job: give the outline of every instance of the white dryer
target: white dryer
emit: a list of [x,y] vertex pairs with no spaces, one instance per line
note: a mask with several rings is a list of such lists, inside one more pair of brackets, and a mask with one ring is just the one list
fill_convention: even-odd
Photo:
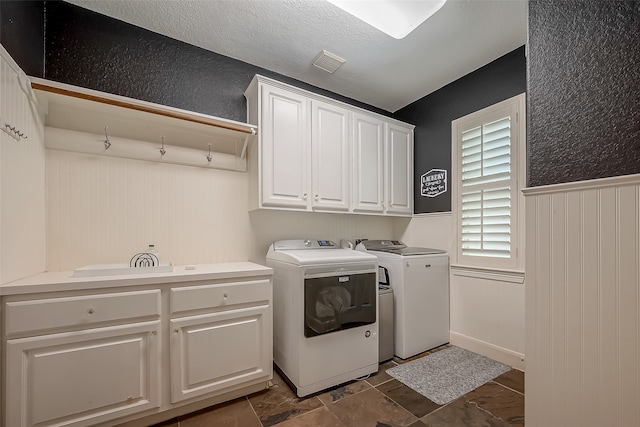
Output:
[[[446,251],[428,248],[407,247],[404,243],[396,240],[365,240],[356,245],[356,250],[375,254],[378,258],[380,269],[388,271],[388,279],[394,293],[394,347],[396,356],[405,359],[449,342],[450,331],[449,270],[449,260]],[[386,281],[381,276],[381,281]]]
[[327,240],[287,240],[274,242],[267,253],[266,264],[274,270],[273,283],[274,362],[294,387],[298,396],[302,397],[351,380],[376,372],[378,368],[378,308],[377,259],[374,255],[340,248],[334,242]]

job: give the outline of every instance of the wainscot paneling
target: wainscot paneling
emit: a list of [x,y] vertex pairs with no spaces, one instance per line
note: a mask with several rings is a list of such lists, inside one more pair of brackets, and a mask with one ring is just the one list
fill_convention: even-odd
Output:
[[640,175],[624,176],[525,189],[527,226],[526,342],[527,356],[526,385],[526,418],[528,426],[640,426],[640,304]]
[[152,244],[156,245],[162,262],[171,262],[175,265],[240,261],[251,260],[263,264],[268,247],[274,240],[312,238],[330,239],[339,243],[341,238],[395,238],[394,230],[405,227],[411,219],[379,216],[269,211],[248,211],[248,173],[209,169],[47,149],[46,162],[47,192],[47,271],[65,271],[93,264],[128,263],[131,256]]
[[132,256],[153,243],[158,250],[161,262],[171,262],[175,265],[221,262],[246,261],[249,248],[249,220],[247,210],[247,181],[242,173],[77,153],[48,149],[46,158],[47,192],[47,270],[62,271],[93,264],[128,263]]
[[0,284],[45,271],[45,191],[44,173],[45,155],[43,129],[44,115],[27,86],[27,78],[4,49],[0,45],[0,128],[4,131],[0,132]]
[[[521,370],[525,368],[524,354],[525,346],[524,287],[522,274],[507,274],[488,270],[452,268],[450,275],[450,285],[451,343],[500,361]],[[397,224],[395,235],[408,245],[443,249],[455,254],[455,223],[453,215],[449,212],[414,216],[408,224]]]

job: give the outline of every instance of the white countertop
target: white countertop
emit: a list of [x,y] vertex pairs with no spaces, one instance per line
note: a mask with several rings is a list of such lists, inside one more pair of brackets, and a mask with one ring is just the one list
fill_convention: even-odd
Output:
[[74,277],[74,271],[52,272],[45,272],[0,285],[0,296],[46,292],[105,288],[123,286],[135,286],[171,283],[182,283],[194,281],[239,278],[255,276],[271,276],[273,272],[272,268],[249,262],[234,262],[232,263],[202,264],[183,266],[174,266],[172,272],[85,277]]

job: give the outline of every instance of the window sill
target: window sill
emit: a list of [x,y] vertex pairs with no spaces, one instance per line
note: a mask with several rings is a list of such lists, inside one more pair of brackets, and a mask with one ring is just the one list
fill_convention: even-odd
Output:
[[458,276],[499,281],[522,284],[524,283],[525,275],[524,271],[509,270],[490,268],[474,267],[458,265],[451,265],[451,271],[453,275]]

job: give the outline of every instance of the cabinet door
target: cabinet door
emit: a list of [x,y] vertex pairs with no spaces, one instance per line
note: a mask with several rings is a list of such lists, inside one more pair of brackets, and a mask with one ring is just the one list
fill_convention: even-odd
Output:
[[383,191],[384,171],[383,167],[384,141],[383,127],[384,123],[376,118],[358,113],[354,113],[354,138],[353,143],[354,159],[353,210],[357,212],[383,212]]
[[413,129],[389,123],[386,127],[386,163],[385,190],[386,212],[395,214],[412,215],[413,207]]
[[42,425],[88,426],[158,407],[160,403],[159,385],[160,381],[159,361],[160,357],[159,329],[160,321],[134,324],[8,340],[6,347],[6,373],[7,389],[12,391],[6,395],[6,426],[19,427]]
[[347,211],[349,207],[349,199],[348,195],[349,189],[349,113],[346,109],[330,104],[314,100],[312,104],[312,131],[311,135],[312,149],[312,191],[313,199],[312,203],[314,210]]
[[262,116],[259,124],[261,137],[260,156],[261,205],[267,207],[275,207],[299,209],[305,210],[310,209],[310,200],[308,196],[310,177],[310,163],[308,117],[308,100],[302,96],[263,84],[261,88],[261,104]]
[[233,310],[174,319],[170,321],[171,335],[170,349],[171,369],[171,401],[174,403],[217,391],[227,392],[243,386],[252,381],[264,380],[265,382],[272,378],[272,322],[270,306],[266,305],[252,308]]

